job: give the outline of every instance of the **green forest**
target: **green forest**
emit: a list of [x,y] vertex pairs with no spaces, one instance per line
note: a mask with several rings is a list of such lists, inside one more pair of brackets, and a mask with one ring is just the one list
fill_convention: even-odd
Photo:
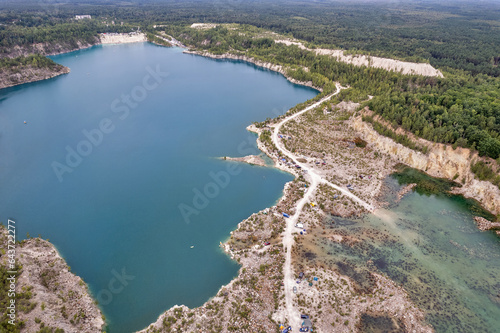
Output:
[[5,68],[11,68],[19,66],[30,66],[38,68],[47,68],[62,67],[49,58],[46,57],[39,54],[33,54],[28,56],[22,56],[14,58],[9,58],[5,57],[0,59],[0,69]]
[[[4,0],[0,15],[0,29],[11,30],[13,23],[16,28],[10,32],[18,35],[13,40],[6,34],[0,36],[0,41],[45,40],[43,30],[48,29],[53,38],[61,41],[74,38],[90,38],[100,31],[119,32],[138,26],[145,30],[156,24],[188,25],[195,22],[236,23],[247,24],[289,35],[317,45],[343,49],[358,53],[366,53],[427,62],[438,68],[451,68],[465,70],[473,74],[481,73],[494,76],[500,76],[500,3],[492,1],[470,3],[459,1],[364,2],[328,1],[298,1],[292,0],[214,1],[188,0],[124,2],[112,1],[80,1],[70,0],[63,2],[26,0],[16,1]],[[75,22],[72,18],[78,14],[89,14],[97,19],[91,22]],[[130,28],[110,24],[112,19],[130,24]],[[61,24],[61,30],[54,27]],[[26,29],[19,32],[19,26]]]

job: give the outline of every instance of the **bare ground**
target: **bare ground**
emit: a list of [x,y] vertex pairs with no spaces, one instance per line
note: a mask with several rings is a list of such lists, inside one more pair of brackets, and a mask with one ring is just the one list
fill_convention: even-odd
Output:
[[[17,321],[24,321],[23,332],[36,332],[44,327],[63,329],[66,333],[91,332],[101,332],[104,325],[103,317],[98,307],[90,295],[87,286],[81,278],[71,273],[70,269],[52,244],[45,240],[38,238],[32,238],[16,244],[16,261],[22,268],[17,276],[16,291],[18,295],[17,306]],[[2,226],[1,235],[2,250],[7,248],[7,230]],[[2,265],[6,264],[7,257],[4,253],[0,258]]]

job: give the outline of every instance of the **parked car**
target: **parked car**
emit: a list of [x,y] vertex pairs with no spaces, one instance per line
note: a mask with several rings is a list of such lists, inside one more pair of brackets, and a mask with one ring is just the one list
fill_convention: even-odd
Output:
[[309,319],[309,316],[304,314],[301,314],[301,319]]
[[295,285],[293,288],[293,293],[297,293],[297,288]]
[[270,245],[270,242],[265,242],[264,245],[266,246]]
[[301,327],[299,330],[299,332],[309,332],[309,328],[307,327]]

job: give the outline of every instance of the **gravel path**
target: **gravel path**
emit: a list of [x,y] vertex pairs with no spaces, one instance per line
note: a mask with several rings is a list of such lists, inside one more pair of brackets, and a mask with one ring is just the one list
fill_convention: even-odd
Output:
[[307,170],[306,179],[311,183],[303,198],[298,201],[295,214],[287,219],[285,233],[283,239],[283,244],[286,254],[284,268],[284,282],[286,306],[286,311],[288,318],[288,323],[284,326],[291,326],[294,331],[298,329],[301,325],[300,314],[293,301],[293,287],[295,284],[295,278],[292,271],[291,264],[291,251],[294,240],[292,234],[293,229],[298,219],[305,204],[310,201],[312,195],[316,189],[319,183],[324,183],[340,191],[344,194],[357,202],[368,210],[373,211],[374,209],[372,205],[364,201],[349,191],[324,179],[306,165],[297,161],[299,157],[288,151],[284,146],[278,136],[281,127],[287,122],[317,107],[337,94],[343,89],[338,83],[336,92],[329,95],[301,111],[294,114],[284,119],[279,123],[274,126],[274,130],[272,134],[272,140],[276,147],[295,164],[300,166],[303,170]]

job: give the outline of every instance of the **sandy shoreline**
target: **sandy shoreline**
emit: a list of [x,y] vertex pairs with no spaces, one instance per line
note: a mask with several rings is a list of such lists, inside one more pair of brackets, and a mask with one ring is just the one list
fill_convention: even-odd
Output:
[[246,163],[252,165],[263,166],[267,166],[263,158],[257,155],[247,155],[249,156],[239,157],[229,157],[227,156],[221,157],[219,158],[226,161],[230,161]]

